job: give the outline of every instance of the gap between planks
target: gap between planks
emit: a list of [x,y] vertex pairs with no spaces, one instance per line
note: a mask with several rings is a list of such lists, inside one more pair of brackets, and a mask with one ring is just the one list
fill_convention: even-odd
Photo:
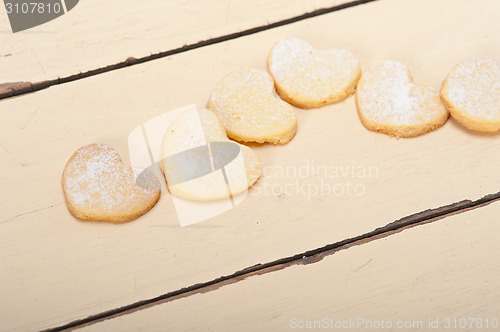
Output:
[[351,247],[361,245],[384,238],[414,227],[438,221],[450,216],[460,214],[476,208],[480,208],[500,200],[500,192],[482,197],[476,201],[465,200],[440,207],[419,212],[402,218],[367,233],[318,248],[263,264],[258,264],[244,269],[227,276],[223,276],[207,282],[197,284],[164,294],[150,299],[144,300],[111,310],[103,312],[56,327],[44,330],[45,332],[66,331],[86,326],[157,305],[201,293],[206,293],[243,280],[247,278],[281,270],[291,266],[317,263],[326,257]]
[[129,57],[124,61],[114,64],[84,72],[60,78],[38,82],[13,82],[0,84],[0,100],[33,92],[45,89],[51,86],[62,84],[104,73],[115,70],[165,57],[216,44],[241,37],[251,35],[260,32],[314,17],[371,2],[378,0],[357,0],[335,6],[319,9],[283,20],[252,28],[201,41],[191,44],[187,44],[181,47],[139,58]]

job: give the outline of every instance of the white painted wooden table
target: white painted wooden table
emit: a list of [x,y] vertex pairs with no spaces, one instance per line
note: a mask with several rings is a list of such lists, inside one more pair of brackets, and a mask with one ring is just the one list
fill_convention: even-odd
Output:
[[[67,212],[60,184],[61,172],[68,158],[78,147],[95,142],[110,144],[128,161],[128,135],[135,127],[156,116],[190,103],[204,108],[213,86],[226,74],[241,67],[266,68],[266,55],[275,41],[291,35],[305,39],[318,48],[347,48],[360,58],[363,69],[380,59],[394,59],[409,65],[416,82],[438,87],[455,63],[474,54],[500,58],[500,2],[493,0],[384,0],[349,4],[345,1],[151,1],[141,5],[127,1],[85,1],[57,20],[23,32],[11,34],[6,15],[0,14],[0,172],[0,331],[15,331],[75,328],[99,331],[136,330],[157,331],[249,331],[294,330],[317,321],[331,324],[357,318],[374,321],[418,322],[404,330],[442,330],[447,319],[460,330],[481,330],[477,324],[461,328],[461,318],[476,318],[493,330],[500,317],[499,245],[500,181],[500,134],[479,134],[467,130],[451,119],[438,131],[412,139],[396,139],[368,131],[359,122],[353,98],[315,110],[297,110],[299,125],[296,138],[282,146],[252,144],[267,170],[237,208],[189,227],[180,227],[169,191],[164,191],[158,204],[149,213],[133,222],[119,225],[78,221]],[[319,188],[320,183],[345,189],[341,194],[323,194],[300,188]],[[322,167],[340,170],[337,178],[310,173]],[[358,194],[347,194],[348,183],[364,190]],[[283,174],[286,169],[307,169],[309,173]],[[352,171],[373,170],[368,177]],[[428,324],[438,318],[439,329]]]

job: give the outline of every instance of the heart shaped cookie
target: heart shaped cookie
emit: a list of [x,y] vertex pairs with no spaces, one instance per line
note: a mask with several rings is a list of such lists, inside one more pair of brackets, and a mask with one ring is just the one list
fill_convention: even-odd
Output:
[[442,85],[441,92],[441,97],[445,105],[453,117],[470,129],[480,131],[487,131],[492,132],[500,130],[500,62],[490,58],[472,57],[455,66]]
[[223,124],[229,138],[240,141],[261,143],[268,142],[274,144],[283,144],[292,139],[296,132],[297,123],[294,110],[290,105],[284,102],[277,96],[271,76],[266,71],[246,68],[230,74],[217,84],[208,102],[208,108],[217,114]]
[[339,101],[346,98],[354,92],[361,73],[359,60],[347,50],[341,49],[317,50],[305,41],[297,38],[289,38],[278,41],[272,48],[268,57],[268,68],[274,80],[277,91],[283,99],[293,105],[303,108],[314,108]]
[[449,114],[441,102],[438,91],[433,88],[414,84],[407,66],[402,63],[394,61],[383,61],[376,64],[369,70],[363,73],[356,90],[356,101],[359,115],[364,126],[370,130],[379,132],[398,137],[411,137],[420,135],[441,127],[446,121]]
[[151,173],[143,174],[142,181],[144,185],[136,185],[136,177],[140,172],[128,165],[123,164],[118,153],[112,147],[102,144],[91,144],[81,148],[74,153],[65,166],[62,177],[62,185],[68,208],[73,215],[81,219],[114,222],[130,221],[137,218],[151,209],[159,199],[161,193],[159,180]]
[[259,177],[261,173],[261,164],[257,155],[248,147],[229,140],[226,135],[223,125],[214,113],[205,109],[200,110],[188,109],[179,114],[172,123],[164,137],[162,145],[162,155],[161,166],[167,182],[169,191],[174,195],[183,199],[207,201],[230,197],[247,190]]

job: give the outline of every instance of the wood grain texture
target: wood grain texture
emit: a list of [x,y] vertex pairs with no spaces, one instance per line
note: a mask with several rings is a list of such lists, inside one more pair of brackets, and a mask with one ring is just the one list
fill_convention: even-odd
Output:
[[[340,251],[314,264],[297,265],[275,272],[250,277],[242,281],[207,292],[171,301],[84,327],[77,331],[261,331],[326,330],[334,329],[336,324],[344,324],[342,331],[394,330],[411,331],[445,331],[446,318],[457,320],[458,331],[495,331],[491,327],[492,319],[500,320],[500,263],[493,253],[500,252],[500,242],[496,239],[500,233],[500,226],[496,217],[500,212],[500,201],[483,208],[470,211],[428,224],[409,229],[394,235]],[[477,320],[471,328],[469,318],[482,319],[482,329],[476,326]],[[316,320],[325,325],[305,329],[308,320],[312,325]],[[434,322],[437,317],[439,326],[429,329],[429,320]],[[465,318],[467,328],[459,328],[460,318]],[[486,319],[489,319],[490,329],[486,329]],[[397,329],[397,324],[402,324],[403,328]],[[298,324],[304,324],[301,330]],[[393,328],[386,328],[393,323]]]
[[124,61],[130,57],[138,58],[165,51],[212,38],[283,20],[322,8],[334,6],[349,2],[349,0],[279,1],[267,1],[257,0],[247,1],[217,0],[163,1],[159,0],[142,2],[127,0],[101,1],[95,0],[82,1],[71,11],[55,20],[38,27],[12,34],[7,15],[0,15],[0,34],[1,38],[0,53],[0,83],[27,81],[33,83],[72,75]]
[[[398,140],[368,131],[359,122],[353,98],[316,110],[297,110],[299,125],[297,136],[285,146],[253,145],[267,169],[244,202],[225,214],[192,226],[180,228],[168,192],[164,193],[158,205],[137,221],[122,225],[83,223],[72,218],[65,206],[59,179],[64,165],[73,152],[81,146],[95,142],[109,143],[128,161],[127,136],[131,130],[145,121],[170,109],[193,103],[204,107],[214,85],[227,73],[244,66],[265,69],[267,52],[276,40],[289,36],[303,37],[318,48],[345,47],[361,58],[363,68],[380,59],[400,60],[410,66],[416,82],[437,87],[455,63],[470,55],[496,56],[500,50],[500,33],[496,28],[499,14],[497,1],[435,1],[387,0],[359,6],[189,52],[57,86],[32,94],[0,101],[0,172],[2,199],[0,203],[0,257],[5,268],[0,271],[0,319],[6,328],[17,330],[46,328],[220,277],[259,263],[272,261],[362,234],[413,213],[467,199],[476,199],[499,191],[499,136],[471,133],[451,119],[441,130],[418,138]],[[280,171],[305,169],[317,167],[338,167],[339,177],[315,176],[308,173],[280,175]],[[320,188],[322,181],[328,186],[340,185],[346,191],[341,195],[304,193],[302,185]],[[348,172],[353,165],[365,169],[374,166],[378,172],[367,178]],[[347,181],[360,185],[366,191],[360,196],[347,194]]]

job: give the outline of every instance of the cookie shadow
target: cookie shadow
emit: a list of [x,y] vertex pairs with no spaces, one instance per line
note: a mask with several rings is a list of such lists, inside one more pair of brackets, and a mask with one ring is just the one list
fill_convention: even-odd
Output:
[[447,122],[451,125],[463,132],[469,135],[472,135],[478,137],[500,137],[500,131],[492,132],[485,132],[477,131],[470,129],[463,125],[459,122],[452,116],[450,116]]

